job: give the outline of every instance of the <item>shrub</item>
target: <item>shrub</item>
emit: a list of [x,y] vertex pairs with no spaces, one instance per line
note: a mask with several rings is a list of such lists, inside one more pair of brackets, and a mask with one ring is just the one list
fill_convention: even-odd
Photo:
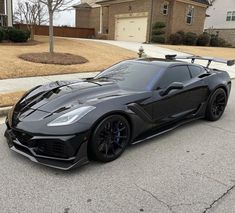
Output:
[[223,39],[219,37],[216,35],[212,35],[211,38],[210,42],[210,46],[217,47],[231,47],[232,45],[227,42]]
[[3,32],[3,36],[4,34],[3,40],[9,40],[9,30],[14,29],[11,27],[0,27],[0,30],[4,31]]
[[216,35],[212,34],[211,37],[210,42],[210,46],[214,46],[214,47],[218,46],[219,42],[218,37],[218,35]]
[[177,33],[181,35],[181,36],[183,40],[185,36],[185,32],[183,31],[177,31]]
[[5,40],[9,40],[9,31],[15,28],[11,27],[4,27],[5,35],[4,41]]
[[185,35],[183,39],[183,44],[188,45],[195,45],[197,41],[197,34],[191,32],[187,32],[186,34],[185,32]]
[[4,32],[3,28],[0,28],[0,42],[2,42],[3,41],[5,36],[4,37],[5,32]]
[[210,35],[206,33],[202,33],[204,34],[199,35],[197,41],[197,45],[200,46],[205,46],[209,45],[210,41]]
[[155,43],[165,43],[165,32],[164,27],[165,29],[166,25],[164,22],[156,22],[153,26],[152,30],[152,34],[151,41]]
[[10,40],[14,42],[25,42],[29,39],[30,35],[31,34],[26,31],[13,28],[11,30],[10,28],[8,32],[9,40]]
[[166,27],[166,24],[163,22],[157,22],[153,25],[153,29],[161,29]]
[[152,32],[153,35],[161,35],[165,34],[165,31],[161,29],[153,29]]
[[170,44],[177,45],[182,44],[183,40],[183,38],[181,34],[179,33],[173,33],[175,34],[171,34],[168,39],[168,41]]
[[165,43],[165,35],[153,35],[152,38],[152,42],[157,43]]

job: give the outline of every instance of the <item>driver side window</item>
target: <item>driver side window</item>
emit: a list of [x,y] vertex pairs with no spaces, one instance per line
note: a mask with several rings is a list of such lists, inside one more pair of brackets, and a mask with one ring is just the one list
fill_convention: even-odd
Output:
[[159,87],[162,89],[167,88],[171,83],[175,82],[179,82],[183,83],[191,79],[190,73],[188,67],[185,65],[180,65],[178,66],[172,67],[165,71],[165,73],[161,79],[159,83]]

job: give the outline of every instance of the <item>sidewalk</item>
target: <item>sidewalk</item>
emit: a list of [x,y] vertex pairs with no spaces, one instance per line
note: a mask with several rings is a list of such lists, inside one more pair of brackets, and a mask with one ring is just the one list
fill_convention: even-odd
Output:
[[86,78],[95,76],[98,73],[96,72],[89,72],[87,73],[70,74],[56,75],[49,76],[31,77],[22,78],[10,79],[0,80],[0,94],[3,93],[8,93],[18,91],[25,91],[30,89],[36,86],[41,84],[45,84],[53,81],[64,80],[73,80],[81,78]]

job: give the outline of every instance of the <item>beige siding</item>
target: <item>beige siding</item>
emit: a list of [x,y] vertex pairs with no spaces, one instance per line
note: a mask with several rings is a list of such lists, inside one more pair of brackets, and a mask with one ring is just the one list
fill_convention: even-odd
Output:
[[227,21],[226,19],[228,10],[229,11],[235,11],[235,0],[216,0],[213,4],[213,6],[210,6],[207,11],[207,14],[210,16],[206,18],[205,25],[205,29],[213,28],[218,29],[235,29],[235,21]]

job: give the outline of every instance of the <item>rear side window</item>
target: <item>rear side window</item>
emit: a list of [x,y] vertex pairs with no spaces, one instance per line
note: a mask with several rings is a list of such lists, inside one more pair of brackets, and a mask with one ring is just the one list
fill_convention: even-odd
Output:
[[193,78],[198,76],[204,73],[203,69],[201,67],[197,66],[189,66],[189,69]]
[[168,87],[171,83],[176,82],[181,82],[183,83],[191,79],[190,73],[188,68],[189,67],[181,65],[183,66],[176,66],[168,69],[163,76],[160,81],[159,86],[162,89]]

